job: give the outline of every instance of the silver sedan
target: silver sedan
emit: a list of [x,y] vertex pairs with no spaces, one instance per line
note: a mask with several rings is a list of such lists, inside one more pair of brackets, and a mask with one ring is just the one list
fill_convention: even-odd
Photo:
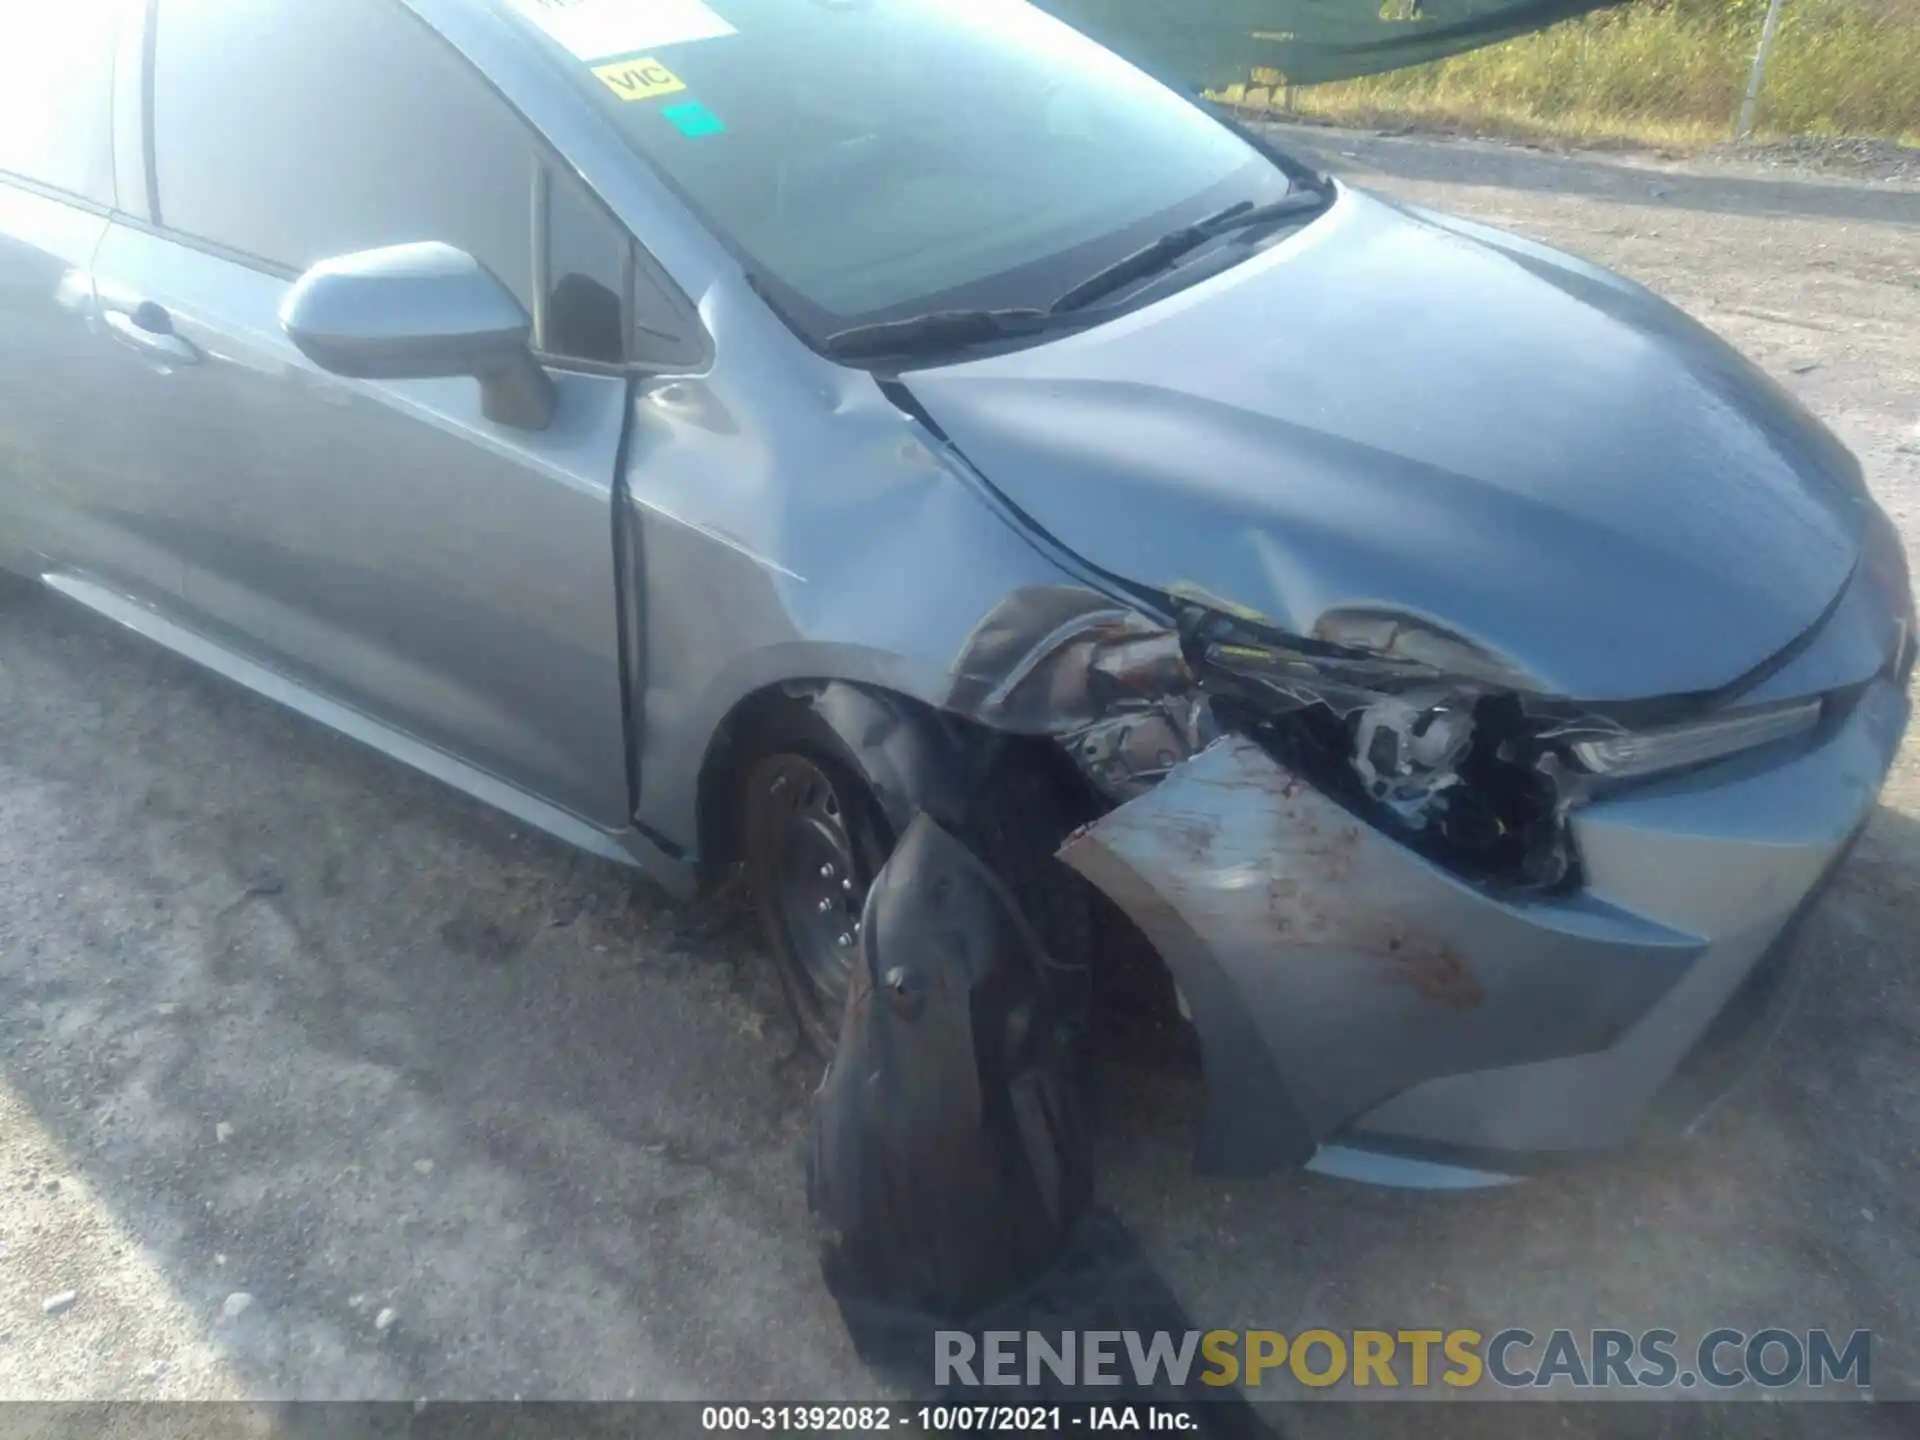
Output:
[[1696,1114],[1788,986],[1781,941],[1866,818],[1907,723],[1913,606],[1902,550],[1844,446],[1722,341],[1639,287],[1560,252],[1334,183],[1018,0],[254,0],[75,0],[0,20],[0,562],[137,631],[555,834],[685,892],[743,863],[802,1030],[829,1042],[871,880],[915,814],[940,818],[1004,878],[1066,978],[1102,963],[1094,912],[1122,914],[1161,956],[1201,1044],[1211,1097],[1197,1158],[1222,1171],[1298,1163],[1389,1182],[1474,1185]]

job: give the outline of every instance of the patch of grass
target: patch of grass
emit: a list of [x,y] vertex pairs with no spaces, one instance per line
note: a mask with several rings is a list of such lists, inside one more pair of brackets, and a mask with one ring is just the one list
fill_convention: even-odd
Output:
[[[1626,6],[1562,24],[1539,34],[1406,70],[1292,91],[1294,109],[1338,123],[1366,125],[1409,123],[1523,138],[1689,145],[1726,139],[1748,75],[1766,8],[1762,0],[1636,0]],[[1920,0],[1787,0],[1765,79],[1755,126],[1756,135],[1864,136],[1920,143]],[[1256,106],[1280,94],[1261,87],[1236,96]]]

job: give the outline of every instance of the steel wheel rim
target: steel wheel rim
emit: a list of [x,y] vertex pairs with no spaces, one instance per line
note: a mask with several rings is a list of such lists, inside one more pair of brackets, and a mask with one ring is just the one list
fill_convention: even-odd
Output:
[[862,905],[871,879],[855,842],[848,802],[821,768],[801,755],[780,756],[767,780],[774,905],[800,973],[817,1007],[829,1018],[845,996],[856,953]]

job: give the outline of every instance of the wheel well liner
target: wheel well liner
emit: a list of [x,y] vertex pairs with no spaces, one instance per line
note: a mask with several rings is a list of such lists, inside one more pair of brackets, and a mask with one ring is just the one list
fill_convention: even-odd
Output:
[[924,810],[945,826],[961,825],[976,787],[1003,751],[1005,737],[902,695],[840,680],[782,683],[744,696],[717,729],[703,761],[697,791],[699,859],[704,878],[716,876],[743,855],[738,800],[747,766],[782,736],[783,718],[797,708],[808,710],[831,728],[876,794],[893,833],[903,834],[917,811]]
[[[1046,763],[1051,774],[1072,780],[1085,797],[1084,821],[1094,819],[1098,803],[1064,753],[1049,739],[1005,735],[896,693],[843,681],[784,683],[747,696],[727,715],[703,761],[699,784],[700,863],[703,877],[714,878],[743,855],[738,802],[748,766],[781,738],[796,707],[826,722],[873,790],[895,835],[903,834],[921,810],[956,833],[966,834],[976,801],[998,766],[1014,751]],[[1221,1174],[1262,1173],[1277,1164],[1302,1163],[1313,1145],[1276,1065],[1224,975],[1207,970],[1208,961],[1173,968],[1168,952],[1197,953],[1197,947],[1178,945],[1162,926],[1140,926],[1193,1008],[1207,1084],[1207,1115],[1194,1158],[1198,1169]],[[1117,877],[1088,875],[1095,891],[1106,891]],[[1115,909],[1114,916],[1133,926],[1140,920]]]

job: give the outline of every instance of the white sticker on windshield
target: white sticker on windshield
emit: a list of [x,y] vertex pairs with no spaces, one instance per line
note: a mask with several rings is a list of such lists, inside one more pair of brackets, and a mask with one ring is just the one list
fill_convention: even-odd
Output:
[[577,58],[589,62],[607,60],[663,46],[736,34],[735,29],[700,0],[513,0],[518,8]]

